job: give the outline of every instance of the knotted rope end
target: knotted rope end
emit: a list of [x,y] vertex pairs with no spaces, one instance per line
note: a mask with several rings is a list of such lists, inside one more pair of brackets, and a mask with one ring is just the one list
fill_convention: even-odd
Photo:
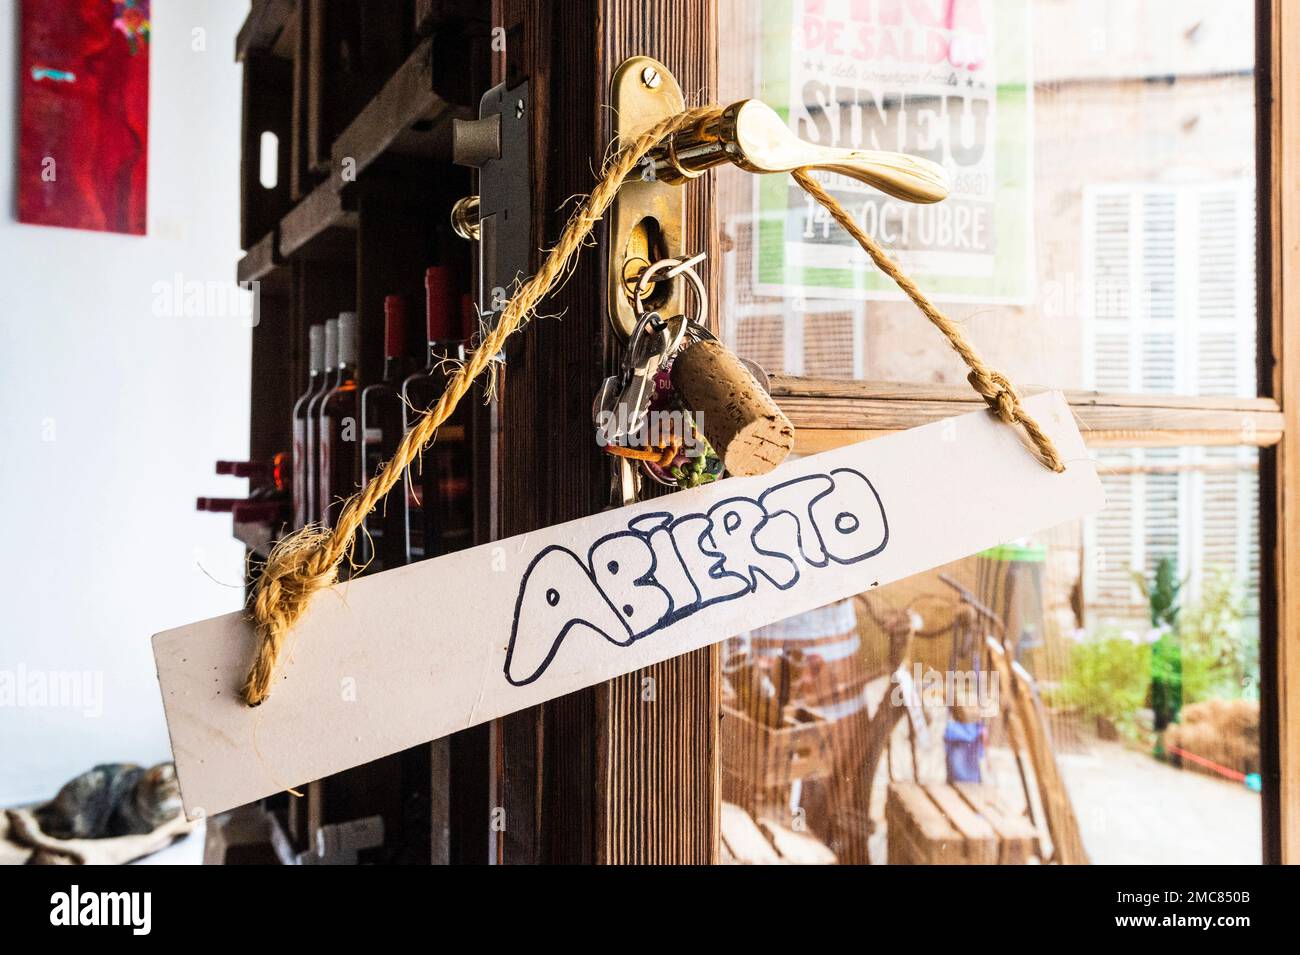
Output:
[[1024,410],[1018,393],[1010,380],[1000,373],[977,368],[968,373],[967,379],[973,389],[983,398],[990,409],[1003,423],[1021,427],[1030,439],[1041,462],[1056,473],[1064,473],[1065,467],[1053,441],[1041,428],[1035,419]]
[[257,633],[257,653],[240,693],[248,706],[259,706],[268,697],[282,646],[287,633],[301,617],[314,594],[333,585],[338,577],[338,567],[350,547],[340,546],[332,532],[317,525],[309,525],[292,533],[275,544],[267,558],[256,586],[252,604],[252,613]]

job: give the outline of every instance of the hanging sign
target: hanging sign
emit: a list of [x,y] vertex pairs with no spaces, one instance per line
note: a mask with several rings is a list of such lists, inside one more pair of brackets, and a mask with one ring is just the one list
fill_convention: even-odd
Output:
[[[764,0],[759,96],[779,110],[798,137],[820,145],[904,152],[934,161],[946,169],[953,190],[945,201],[926,206],[898,200],[845,176],[820,171],[813,173],[871,236],[886,246],[936,301],[1024,303],[1032,274],[1032,84],[1029,77],[1029,20],[1026,0],[916,0],[906,3],[863,3],[852,0]],[[899,299],[893,282],[879,271],[862,268],[858,246],[788,177],[757,178],[758,234],[755,246],[758,291],[765,295]]]
[[225,810],[859,593],[1026,534],[1081,517],[1102,507],[1102,489],[1065,400],[1059,393],[1044,393],[1023,403],[1055,442],[1068,469],[1061,475],[1046,469],[1022,444],[1021,434],[984,410],[786,463],[760,477],[733,478],[348,582],[319,594],[291,636],[269,699],[258,708],[246,708],[238,694],[256,647],[253,626],[242,612],[156,634],[154,650],[184,805],[191,816]]

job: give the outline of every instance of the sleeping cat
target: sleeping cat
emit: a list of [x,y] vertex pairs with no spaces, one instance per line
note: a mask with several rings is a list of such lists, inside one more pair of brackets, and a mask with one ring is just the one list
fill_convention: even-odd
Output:
[[34,815],[45,834],[58,838],[100,838],[148,833],[177,816],[182,808],[174,764],[169,762],[159,764],[147,770],[135,764],[102,764],[76,777],[64,785],[53,800],[35,810]]

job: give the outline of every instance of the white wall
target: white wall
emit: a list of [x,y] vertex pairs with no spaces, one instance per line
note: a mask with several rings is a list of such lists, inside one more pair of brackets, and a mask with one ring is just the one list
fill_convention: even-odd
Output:
[[[196,513],[195,496],[243,496],[246,482],[214,476],[213,460],[246,456],[250,331],[238,317],[154,315],[155,283],[175,279],[231,283],[238,252],[238,165],[240,70],[233,60],[234,37],[247,11],[247,0],[154,0],[147,238],[19,225],[15,220],[17,9],[11,0],[0,7],[0,194],[7,199],[0,231],[0,495],[5,505],[0,584],[5,610],[0,626],[0,692],[5,675],[90,671],[90,688],[102,675],[102,714],[86,716],[81,708],[0,704],[0,806],[47,796],[71,776],[102,761],[156,762],[170,755],[150,648],[150,636],[158,630],[239,608],[243,550],[230,537],[229,516]],[[193,49],[199,27],[207,49]]]

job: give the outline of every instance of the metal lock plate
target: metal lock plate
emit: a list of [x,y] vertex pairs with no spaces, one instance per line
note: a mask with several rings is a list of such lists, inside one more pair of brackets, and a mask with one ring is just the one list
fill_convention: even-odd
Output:
[[505,301],[513,295],[516,284],[530,276],[530,260],[533,247],[531,223],[531,173],[527,114],[531,109],[529,82],[525,81],[508,91],[503,83],[487,91],[480,101],[479,120],[457,129],[456,162],[479,168],[477,213],[479,268],[478,304],[489,324],[494,324]]
[[[622,340],[627,341],[639,320],[633,305],[636,281],[641,271],[656,261],[679,254],[684,247],[686,190],[649,175],[642,177],[633,172],[621,188],[609,213],[608,270],[608,313],[612,325]],[[616,143],[631,138],[655,124],[685,110],[684,96],[676,80],[663,64],[645,55],[627,59],[613,74],[610,98]],[[642,303],[642,312],[654,310],[669,315],[685,312],[684,282],[670,281],[655,285]]]

